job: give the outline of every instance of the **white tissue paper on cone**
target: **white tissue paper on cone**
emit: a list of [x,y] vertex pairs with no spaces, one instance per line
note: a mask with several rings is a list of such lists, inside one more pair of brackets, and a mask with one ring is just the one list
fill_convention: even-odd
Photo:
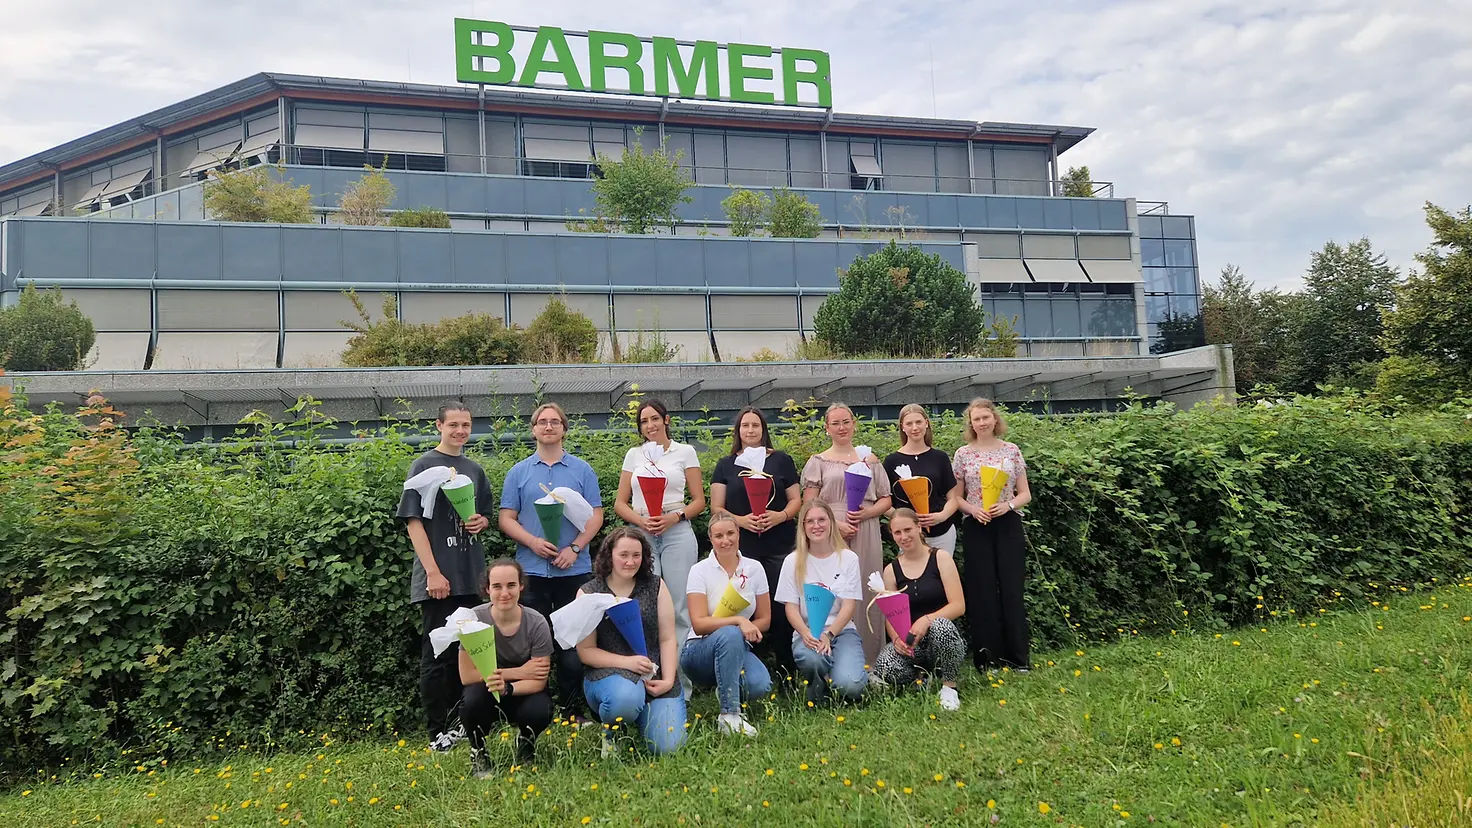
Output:
[[868,577],[867,584],[870,591],[876,594],[883,594],[889,591],[886,588],[879,572],[871,572]]
[[664,448],[657,443],[651,441],[641,445],[641,451],[645,462],[635,470],[634,475],[638,477],[655,478],[667,478],[665,471],[657,467],[657,463],[665,454]]
[[564,517],[569,521],[581,532],[585,530],[587,523],[593,515],[593,508],[583,495],[568,487],[556,487],[548,494],[538,499],[536,503],[548,504],[561,501],[564,505]]
[[860,475],[873,478],[873,472],[867,463],[861,461],[851,464],[846,467],[845,471]]
[[747,447],[737,455],[734,461],[736,466],[750,470],[754,474],[765,476],[764,468],[768,455],[768,450],[764,447]]
[[480,622],[472,609],[462,607],[457,609],[449,615],[444,626],[430,631],[429,636],[435,657],[440,656],[451,644],[456,642],[461,633],[469,634],[489,629],[490,625]]
[[901,465],[896,466],[895,471],[898,480],[913,479],[916,477],[912,472],[909,466],[901,464]]
[[552,613],[550,618],[557,643],[564,649],[575,649],[578,643],[594,631],[603,618],[607,608],[633,599],[619,597],[605,593],[580,595],[570,603]]
[[438,493],[443,486],[456,476],[456,471],[450,466],[435,466],[416,475],[407,480],[402,486],[405,491],[411,490],[418,491],[420,498],[423,518],[432,519]]

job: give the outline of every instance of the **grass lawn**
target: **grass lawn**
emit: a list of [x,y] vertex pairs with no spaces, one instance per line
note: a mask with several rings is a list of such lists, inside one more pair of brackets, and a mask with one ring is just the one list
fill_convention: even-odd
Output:
[[678,755],[654,761],[640,752],[600,761],[596,733],[555,726],[541,741],[538,768],[507,768],[491,782],[470,779],[465,747],[444,758],[425,753],[421,735],[401,741],[339,742],[328,739],[311,754],[242,754],[209,766],[147,761],[69,777],[43,775],[0,796],[0,825],[650,825],[1147,825],[1472,825],[1472,582],[1423,592],[1387,592],[1304,620],[1287,614],[1264,627],[1144,638],[1125,630],[1119,643],[1036,654],[1039,666],[1028,675],[1001,674],[988,681],[971,673],[960,713],[943,713],[930,692],[876,697],[857,707],[808,712],[785,696],[762,712],[758,740],[732,740],[715,733],[713,696],[696,696],[690,743]]

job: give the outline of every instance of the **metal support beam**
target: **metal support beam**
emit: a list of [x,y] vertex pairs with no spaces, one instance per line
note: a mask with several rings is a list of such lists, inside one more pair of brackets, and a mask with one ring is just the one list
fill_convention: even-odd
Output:
[[768,380],[753,386],[747,388],[747,404],[752,405],[775,386],[775,380]]
[[1084,387],[1093,383],[1101,372],[1093,372],[1081,376],[1058,381],[1050,384],[1049,395],[1056,395],[1060,393]]
[[1040,375],[1035,374],[1014,379],[996,383],[994,389],[994,395],[998,397],[1032,386]]
[[1149,372],[1144,372],[1106,381],[1105,396],[1110,398],[1124,392],[1124,388],[1136,388],[1136,383],[1146,383],[1152,381],[1153,375]]
[[934,388],[934,393],[938,398],[948,396],[956,391],[971,387],[977,384],[978,377],[968,375],[957,379],[949,380],[936,384]]
[[198,415],[208,424],[210,421],[210,403],[197,396],[186,391],[181,392],[184,404]]
[[813,390],[813,397],[818,400],[825,401],[830,393],[835,390],[842,387],[846,381],[848,377],[841,377],[825,383],[815,386]]
[[627,391],[630,385],[630,381],[621,381],[610,391],[609,405],[611,409],[617,407],[617,404],[622,395]]
[[911,384],[911,377],[904,377],[902,378],[883,383],[875,387],[875,402],[876,404],[895,393],[907,387]]
[[1161,395],[1178,392],[1204,383],[1216,377],[1216,372],[1211,370],[1194,372],[1182,376],[1169,378],[1173,380],[1189,380],[1167,387],[1162,388]]
[[703,384],[703,380],[696,380],[695,382],[680,390],[680,398],[682,407],[688,405],[691,399],[701,391]]

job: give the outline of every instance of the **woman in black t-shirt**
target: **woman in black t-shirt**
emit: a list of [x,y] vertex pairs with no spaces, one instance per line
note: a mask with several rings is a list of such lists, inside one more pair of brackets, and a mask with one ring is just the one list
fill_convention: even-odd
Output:
[[911,624],[909,630],[898,630],[886,619],[885,626],[890,641],[881,650],[875,661],[874,673],[891,687],[902,689],[916,682],[921,671],[929,672],[941,681],[939,704],[943,710],[956,711],[961,706],[956,684],[968,650],[956,622],[967,610],[958,570],[950,553],[928,546],[921,534],[917,516],[911,509],[899,508],[890,519],[891,534],[900,551],[900,555],[883,570],[885,590],[902,592],[910,597]]
[[[950,457],[944,452],[932,447],[933,438],[930,420],[925,409],[917,404],[908,404],[901,409],[899,424],[906,441],[899,450],[887,456],[883,463],[890,480],[893,506],[909,508],[916,512],[928,546],[954,554],[957,534],[955,515],[958,509],[959,492]],[[901,465],[909,466],[911,475],[929,480],[928,515],[912,501],[905,487],[901,485],[897,469]]]
[[[740,553],[764,566],[770,584],[777,584],[785,557],[795,549],[796,533],[795,515],[801,506],[800,480],[793,461],[787,453],[773,449],[766,418],[758,408],[746,407],[735,416],[730,453],[717,462],[710,484],[712,515],[725,511],[732,516],[740,528]],[[772,492],[765,515],[753,517],[741,468],[735,464],[736,455],[750,447],[764,447],[768,453],[764,471],[773,477]],[[791,630],[784,613],[774,607],[771,628],[755,650],[762,657],[771,657],[778,669],[792,672],[793,666],[790,644]]]

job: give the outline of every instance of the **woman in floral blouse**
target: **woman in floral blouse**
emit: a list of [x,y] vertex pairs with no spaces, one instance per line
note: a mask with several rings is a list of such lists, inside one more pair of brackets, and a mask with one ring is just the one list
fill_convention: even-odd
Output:
[[[1031,501],[1025,462],[1017,445],[1000,439],[1006,434],[1006,425],[992,400],[975,399],[965,411],[967,444],[957,449],[953,461],[962,512],[963,586],[974,663],[979,671],[1002,665],[1025,673],[1029,666],[1029,632],[1024,600],[1025,548],[1022,522],[1018,512]],[[998,469],[1007,476],[994,504],[984,505],[983,476],[992,479]]]

